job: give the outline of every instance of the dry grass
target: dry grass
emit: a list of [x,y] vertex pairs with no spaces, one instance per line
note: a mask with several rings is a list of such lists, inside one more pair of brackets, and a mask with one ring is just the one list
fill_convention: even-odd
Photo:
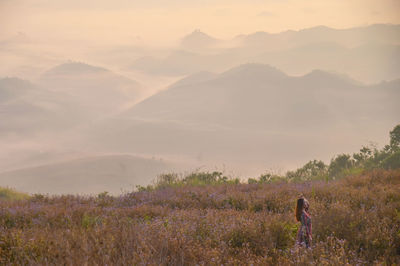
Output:
[[[115,197],[102,194],[97,197],[62,196],[48,197],[37,195],[25,200],[0,202],[0,264],[63,264],[84,265],[109,264],[113,265],[146,264],[152,265],[257,264],[335,265],[340,264],[400,264],[400,170],[392,171],[377,170],[335,181],[316,181],[300,183],[246,184],[224,184],[196,186],[169,187],[152,191],[142,191]],[[310,200],[313,223],[313,250],[293,247],[298,226],[294,219],[294,203],[299,194],[303,194]]]

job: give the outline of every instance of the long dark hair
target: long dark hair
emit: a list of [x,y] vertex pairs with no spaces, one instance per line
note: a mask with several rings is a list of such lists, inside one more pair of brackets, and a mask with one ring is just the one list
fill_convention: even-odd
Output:
[[301,220],[301,215],[304,208],[304,204],[305,200],[303,197],[297,200],[296,208],[295,212],[296,220],[299,221]]

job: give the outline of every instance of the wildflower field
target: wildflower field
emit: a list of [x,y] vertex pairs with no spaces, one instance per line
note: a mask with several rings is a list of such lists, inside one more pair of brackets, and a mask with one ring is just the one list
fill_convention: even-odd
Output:
[[[116,197],[103,193],[93,197],[75,196],[52,196],[34,195],[28,198],[0,201],[0,264],[83,265],[175,265],[282,264],[316,264],[320,265],[345,264],[400,264],[400,170],[371,170],[337,180],[320,180],[300,182],[284,182],[242,184],[235,182],[225,182],[220,184],[167,186],[156,189],[145,189]],[[295,237],[299,225],[294,218],[295,202],[300,193],[309,198],[313,223],[313,249],[295,248]]]

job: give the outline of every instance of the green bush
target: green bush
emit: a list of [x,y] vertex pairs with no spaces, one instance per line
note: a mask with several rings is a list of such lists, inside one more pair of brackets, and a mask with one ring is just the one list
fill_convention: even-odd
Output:
[[397,151],[386,158],[381,162],[381,166],[385,169],[395,169],[400,168],[400,151]]
[[29,195],[25,193],[18,192],[14,190],[13,189],[0,187],[0,200],[12,201],[15,200],[21,200],[28,199],[29,197]]

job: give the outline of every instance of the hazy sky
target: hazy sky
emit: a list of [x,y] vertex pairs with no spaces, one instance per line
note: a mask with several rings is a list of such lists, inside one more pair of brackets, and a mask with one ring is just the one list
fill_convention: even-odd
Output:
[[291,29],[295,30],[320,25],[324,25],[336,28],[345,28],[377,23],[400,24],[400,0],[394,0],[148,0],[144,1],[133,0],[8,0],[0,0],[0,40],[4,40],[20,32],[35,40],[62,42],[71,42],[80,41],[97,44],[126,44],[139,43],[155,45],[169,43],[189,33],[196,28],[216,37],[226,39],[231,38],[238,34],[244,34],[259,31],[277,32]]

